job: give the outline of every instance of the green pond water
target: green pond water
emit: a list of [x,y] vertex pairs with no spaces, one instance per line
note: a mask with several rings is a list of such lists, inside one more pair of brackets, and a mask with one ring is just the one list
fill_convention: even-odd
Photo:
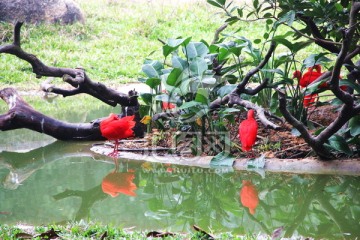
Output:
[[[90,221],[138,230],[192,231],[192,226],[197,225],[204,229],[215,233],[228,232],[235,234],[270,234],[277,228],[284,227],[282,236],[302,236],[326,239],[354,239],[360,236],[360,176],[285,174],[266,172],[262,174],[252,171],[237,171],[231,168],[205,168],[145,162],[138,160],[119,159],[117,166],[111,158],[94,153],[89,150],[94,142],[68,142],[56,141],[50,137],[27,130],[16,130],[0,133],[0,224],[64,224],[69,221]],[[33,101],[42,111],[57,118],[73,122],[86,122],[98,117],[107,116],[110,111],[117,111],[104,105],[87,103],[83,107],[74,109],[71,105],[75,98],[61,99],[49,102],[39,99]],[[6,112],[6,105],[0,105],[0,113]]]

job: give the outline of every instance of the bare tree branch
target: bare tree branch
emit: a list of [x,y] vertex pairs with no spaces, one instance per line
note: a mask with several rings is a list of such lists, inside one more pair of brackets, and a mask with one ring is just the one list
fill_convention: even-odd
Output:
[[221,32],[225,30],[228,26],[228,23],[226,23],[224,24],[218,28],[215,32],[214,37],[211,43],[211,44],[215,44],[219,39],[219,36]]
[[279,97],[279,109],[288,123],[290,124],[299,131],[302,137],[305,141],[307,143],[311,146],[318,156],[322,159],[329,159],[333,158],[332,154],[325,148],[323,144],[319,144],[319,141],[315,141],[317,140],[309,133],[304,124],[291,115],[291,114],[287,109],[286,98],[286,94],[283,90],[277,89],[277,90]]
[[275,50],[276,46],[276,42],[272,41],[269,49],[263,60],[260,62],[258,66],[250,70],[245,76],[237,87],[235,91],[239,95],[244,91],[245,87],[249,81],[252,76],[254,75],[262,69],[267,63]]
[[98,82],[98,83],[93,82],[86,74],[84,69],[80,68],[70,69],[72,68],[60,68],[48,66],[46,65],[34,55],[26,52],[20,47],[20,30],[23,23],[17,22],[14,28],[14,43],[0,46],[0,54],[5,53],[13,55],[31,64],[33,71],[38,79],[43,76],[54,77],[63,77],[63,80],[75,88],[74,90],[69,90],[57,88],[48,84],[48,82],[42,83],[43,90],[47,92],[52,92],[63,95],[65,97],[74,95],[80,93],[86,93],[100,100],[109,105],[114,106],[118,104],[125,106],[133,106],[138,105],[137,96],[134,96],[130,98],[126,95],[115,90],[107,87],[103,84]]
[[355,30],[356,22],[356,14],[357,16],[359,9],[355,6],[358,5],[353,2],[352,4],[353,4],[351,9],[350,14],[349,24],[350,28],[344,31],[344,37],[341,49],[338,55],[333,69],[331,78],[330,79],[330,88],[336,97],[337,97],[347,105],[352,107],[354,101],[351,95],[350,94],[343,91],[339,88],[339,79],[341,68],[343,65],[348,54]]

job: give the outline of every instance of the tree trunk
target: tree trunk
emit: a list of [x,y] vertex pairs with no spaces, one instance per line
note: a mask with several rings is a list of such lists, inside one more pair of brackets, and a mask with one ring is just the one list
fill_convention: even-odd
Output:
[[[35,131],[49,135],[57,139],[62,140],[91,141],[98,140],[105,140],[100,131],[99,126],[101,119],[97,119],[89,123],[70,123],[51,118],[37,111],[24,101],[15,89],[11,88],[6,88],[1,90],[0,91],[0,97],[8,104],[9,108],[8,112],[0,116],[0,130],[4,131],[22,128],[26,128]],[[143,134],[143,131],[134,131],[136,136]]]

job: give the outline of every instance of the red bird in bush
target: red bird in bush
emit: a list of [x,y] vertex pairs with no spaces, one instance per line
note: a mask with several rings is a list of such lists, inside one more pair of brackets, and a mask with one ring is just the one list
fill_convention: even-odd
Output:
[[240,141],[242,146],[242,150],[246,152],[251,151],[252,151],[252,148],[255,143],[258,129],[258,125],[254,117],[254,110],[250,109],[247,114],[247,119],[243,121],[240,123],[238,132]]
[[102,136],[108,139],[109,140],[114,140],[115,142],[114,151],[108,155],[111,156],[116,157],[117,155],[118,150],[119,140],[122,139],[128,138],[134,136],[134,133],[132,129],[135,125],[136,123],[134,120],[134,115],[121,118],[120,119],[118,115],[116,115],[112,113],[108,117],[100,122],[100,129]]
[[[321,66],[319,65],[314,65],[313,67],[309,67],[307,71],[307,72],[304,73],[304,75],[298,70],[293,73],[293,77],[298,79],[300,87],[306,87],[322,75],[321,70]],[[318,97],[318,94],[314,93],[316,94],[310,94],[305,96],[303,100],[303,105],[304,107],[308,107],[314,104]]]
[[318,94],[314,93],[315,94],[310,94],[305,96],[303,99],[303,105],[304,107],[308,107],[314,105],[316,100],[318,99]]
[[[177,106],[174,104],[169,102],[163,101],[161,106],[163,110],[169,110],[174,108]],[[166,94],[167,94],[169,93],[165,90],[161,91]]]
[[[304,73],[299,81],[299,85],[302,87],[306,87],[313,82],[319,77],[322,75],[321,68],[321,66],[319,65],[314,65],[313,67],[309,67],[307,71],[307,72]],[[317,71],[314,71],[315,70]]]

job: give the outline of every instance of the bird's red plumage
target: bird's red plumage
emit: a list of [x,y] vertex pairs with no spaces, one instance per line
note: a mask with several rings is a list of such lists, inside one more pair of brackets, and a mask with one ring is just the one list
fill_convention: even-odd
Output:
[[239,136],[243,151],[248,151],[252,150],[252,147],[255,143],[258,129],[258,125],[254,117],[254,110],[250,109],[252,110],[249,110],[247,115],[247,119],[241,122],[239,126]]
[[322,67],[321,69],[321,65],[317,64],[312,67],[310,67],[309,66],[308,71],[313,70],[315,70],[319,73],[321,73]]
[[108,139],[109,140],[116,140],[128,138],[133,136],[134,134],[132,129],[135,125],[136,123],[134,120],[134,115],[121,118],[120,118],[116,115],[112,113],[111,113],[109,117],[103,120],[100,124],[100,129],[102,136]]
[[303,101],[303,105],[304,107],[308,107],[314,105],[316,100],[318,99],[318,94],[311,94],[304,96]]
[[293,77],[294,78],[295,78],[299,80],[300,80],[302,75],[301,71],[297,70],[295,72],[294,70]]
[[302,87],[306,87],[313,82],[319,77],[323,74],[322,73],[317,71],[313,71],[312,67],[311,69],[310,67],[307,72],[304,73],[299,81],[299,85]]

